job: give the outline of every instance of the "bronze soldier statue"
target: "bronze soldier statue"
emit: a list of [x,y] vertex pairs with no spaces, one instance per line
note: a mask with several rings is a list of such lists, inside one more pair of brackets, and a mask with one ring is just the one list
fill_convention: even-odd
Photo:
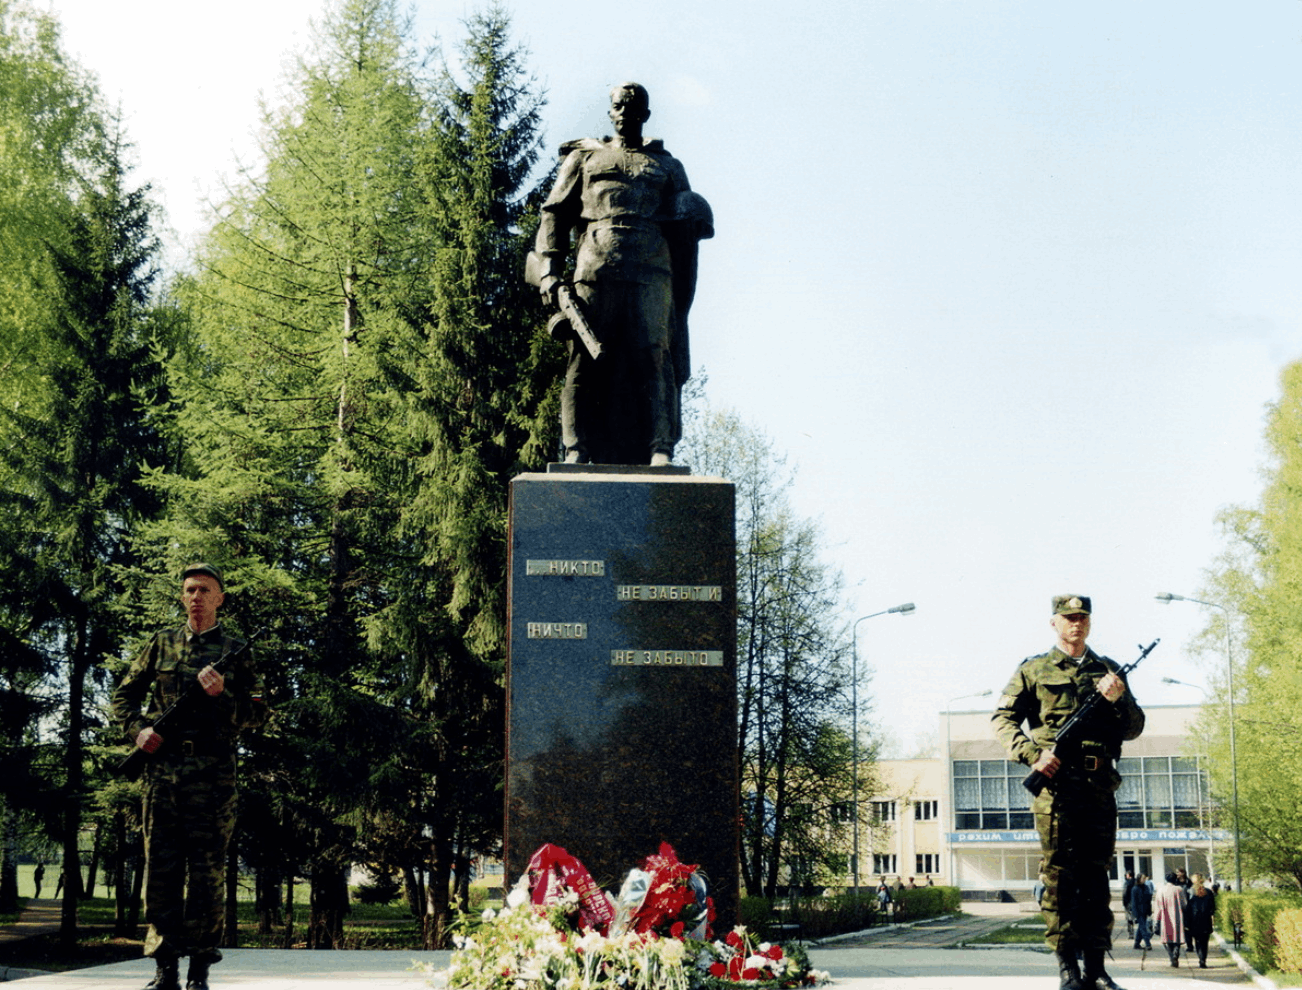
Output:
[[[112,718],[139,749],[155,755],[144,773],[144,822],[146,866],[145,911],[148,926],[144,952],[156,961],[156,974],[146,990],[179,990],[179,959],[188,955],[187,990],[208,990],[209,967],[222,958],[219,945],[224,917],[224,870],[236,812],[236,750],[240,729],[260,724],[267,714],[262,681],[246,651],[223,675],[211,665],[245,644],[223,631],[216,614],[225,599],[221,571],[208,563],[195,563],[183,570],[181,600],[188,619],[183,627],[158,631],[132,664],[112,696]],[[165,736],[153,728],[153,721],[195,683],[201,686],[200,699],[184,728]]]
[[[646,88],[630,81],[612,89],[609,116],[616,132],[613,137],[567,141],[557,182],[543,206],[534,250],[525,274],[558,312],[551,324],[553,334],[569,338],[569,356],[562,398],[562,437],[567,463],[669,464],[681,434],[680,389],[690,375],[687,316],[695,290],[698,240],[713,236],[712,216],[706,200],[691,191],[683,166],[657,140],[643,138],[643,126],[651,114]],[[574,238],[573,269],[567,272],[572,234]]]

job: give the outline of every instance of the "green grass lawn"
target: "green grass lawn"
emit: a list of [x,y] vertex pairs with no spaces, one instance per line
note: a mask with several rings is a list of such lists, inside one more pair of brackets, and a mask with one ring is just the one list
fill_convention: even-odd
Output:
[[1043,944],[1045,927],[1043,914],[1020,916],[1018,920],[983,936],[969,940],[969,944],[1017,945],[1022,944]]

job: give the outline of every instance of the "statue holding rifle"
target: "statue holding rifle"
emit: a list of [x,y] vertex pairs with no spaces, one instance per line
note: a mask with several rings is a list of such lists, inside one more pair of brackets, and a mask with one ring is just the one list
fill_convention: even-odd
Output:
[[[679,390],[690,375],[687,316],[695,290],[698,240],[713,236],[712,216],[706,200],[691,191],[682,165],[656,140],[642,137],[651,110],[646,89],[637,83],[623,83],[612,89],[609,116],[616,133],[612,138],[571,140],[561,148],[564,158],[557,181],[544,205],[534,250],[525,273],[555,311],[551,332],[569,340],[569,355],[562,399],[562,435],[567,463],[669,464],[681,433]],[[573,234],[573,268],[568,269]]]

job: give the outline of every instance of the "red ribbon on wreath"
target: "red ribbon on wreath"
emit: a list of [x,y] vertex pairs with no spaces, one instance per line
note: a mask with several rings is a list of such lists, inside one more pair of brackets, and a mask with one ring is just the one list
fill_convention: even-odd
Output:
[[581,921],[590,928],[604,932],[616,913],[611,897],[595,883],[586,867],[563,848],[550,843],[542,846],[532,856],[528,866],[533,904],[543,906],[556,902],[562,886],[572,889],[579,897]]

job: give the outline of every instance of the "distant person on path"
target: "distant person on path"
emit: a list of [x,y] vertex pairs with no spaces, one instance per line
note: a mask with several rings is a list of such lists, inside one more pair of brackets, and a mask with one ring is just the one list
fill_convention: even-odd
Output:
[[1178,967],[1181,945],[1184,940],[1183,924],[1185,908],[1188,898],[1187,892],[1178,882],[1177,875],[1172,871],[1166,875],[1166,882],[1159,890],[1156,897],[1155,916],[1155,923],[1168,953],[1171,967]]
[[[1045,887],[1041,905],[1046,921],[1046,942],[1057,955],[1062,990],[1121,990],[1104,969],[1104,955],[1111,947],[1112,916],[1108,873],[1114,860],[1117,815],[1115,794],[1122,780],[1116,768],[1123,742],[1139,737],[1146,720],[1114,661],[1098,655],[1085,644],[1091,628],[1091,599],[1080,595],[1059,595],[1051,600],[1051,624],[1058,640],[1051,651],[1024,659],[1005,688],[992,718],[996,734],[1011,758],[1049,777],[1049,783],[1031,803],[1041,843],[1040,877]],[[1085,736],[1059,754],[1054,748],[1060,726],[1095,692],[1104,698]],[[1077,953],[1085,959],[1083,976]]]
[[1145,875],[1141,874],[1131,886],[1127,909],[1135,918],[1134,945],[1135,950],[1151,951],[1151,922],[1153,895]]
[[1216,906],[1215,894],[1207,885],[1202,874],[1195,874],[1192,880],[1192,887],[1188,895],[1185,920],[1188,937],[1192,942],[1201,968],[1206,968],[1209,940],[1213,930]]
[[[219,948],[224,918],[224,877],[227,852],[236,817],[236,749],[240,729],[260,724],[266,716],[262,681],[247,652],[222,674],[211,665],[244,643],[223,631],[216,612],[225,600],[222,573],[208,563],[193,563],[182,572],[181,601],[188,620],[182,627],[157,632],[133,663],[112,696],[112,718],[138,748],[157,756],[145,770],[143,812],[146,863],[145,912],[148,929],[143,952],[156,961],[156,974],[145,990],[179,990],[179,959],[189,956],[186,990],[208,990],[208,968],[222,958]],[[152,722],[197,681],[205,696],[185,730],[163,736],[153,729]]]
[[1130,895],[1136,881],[1134,871],[1127,870],[1125,876],[1121,899],[1127,922],[1127,936],[1134,936],[1135,917],[1130,906]]
[[35,890],[34,899],[40,899],[45,871],[45,866],[43,862],[38,862],[33,874]]
[[887,886],[883,877],[879,884],[876,895],[880,914],[885,918],[891,914],[893,899],[890,890]]

